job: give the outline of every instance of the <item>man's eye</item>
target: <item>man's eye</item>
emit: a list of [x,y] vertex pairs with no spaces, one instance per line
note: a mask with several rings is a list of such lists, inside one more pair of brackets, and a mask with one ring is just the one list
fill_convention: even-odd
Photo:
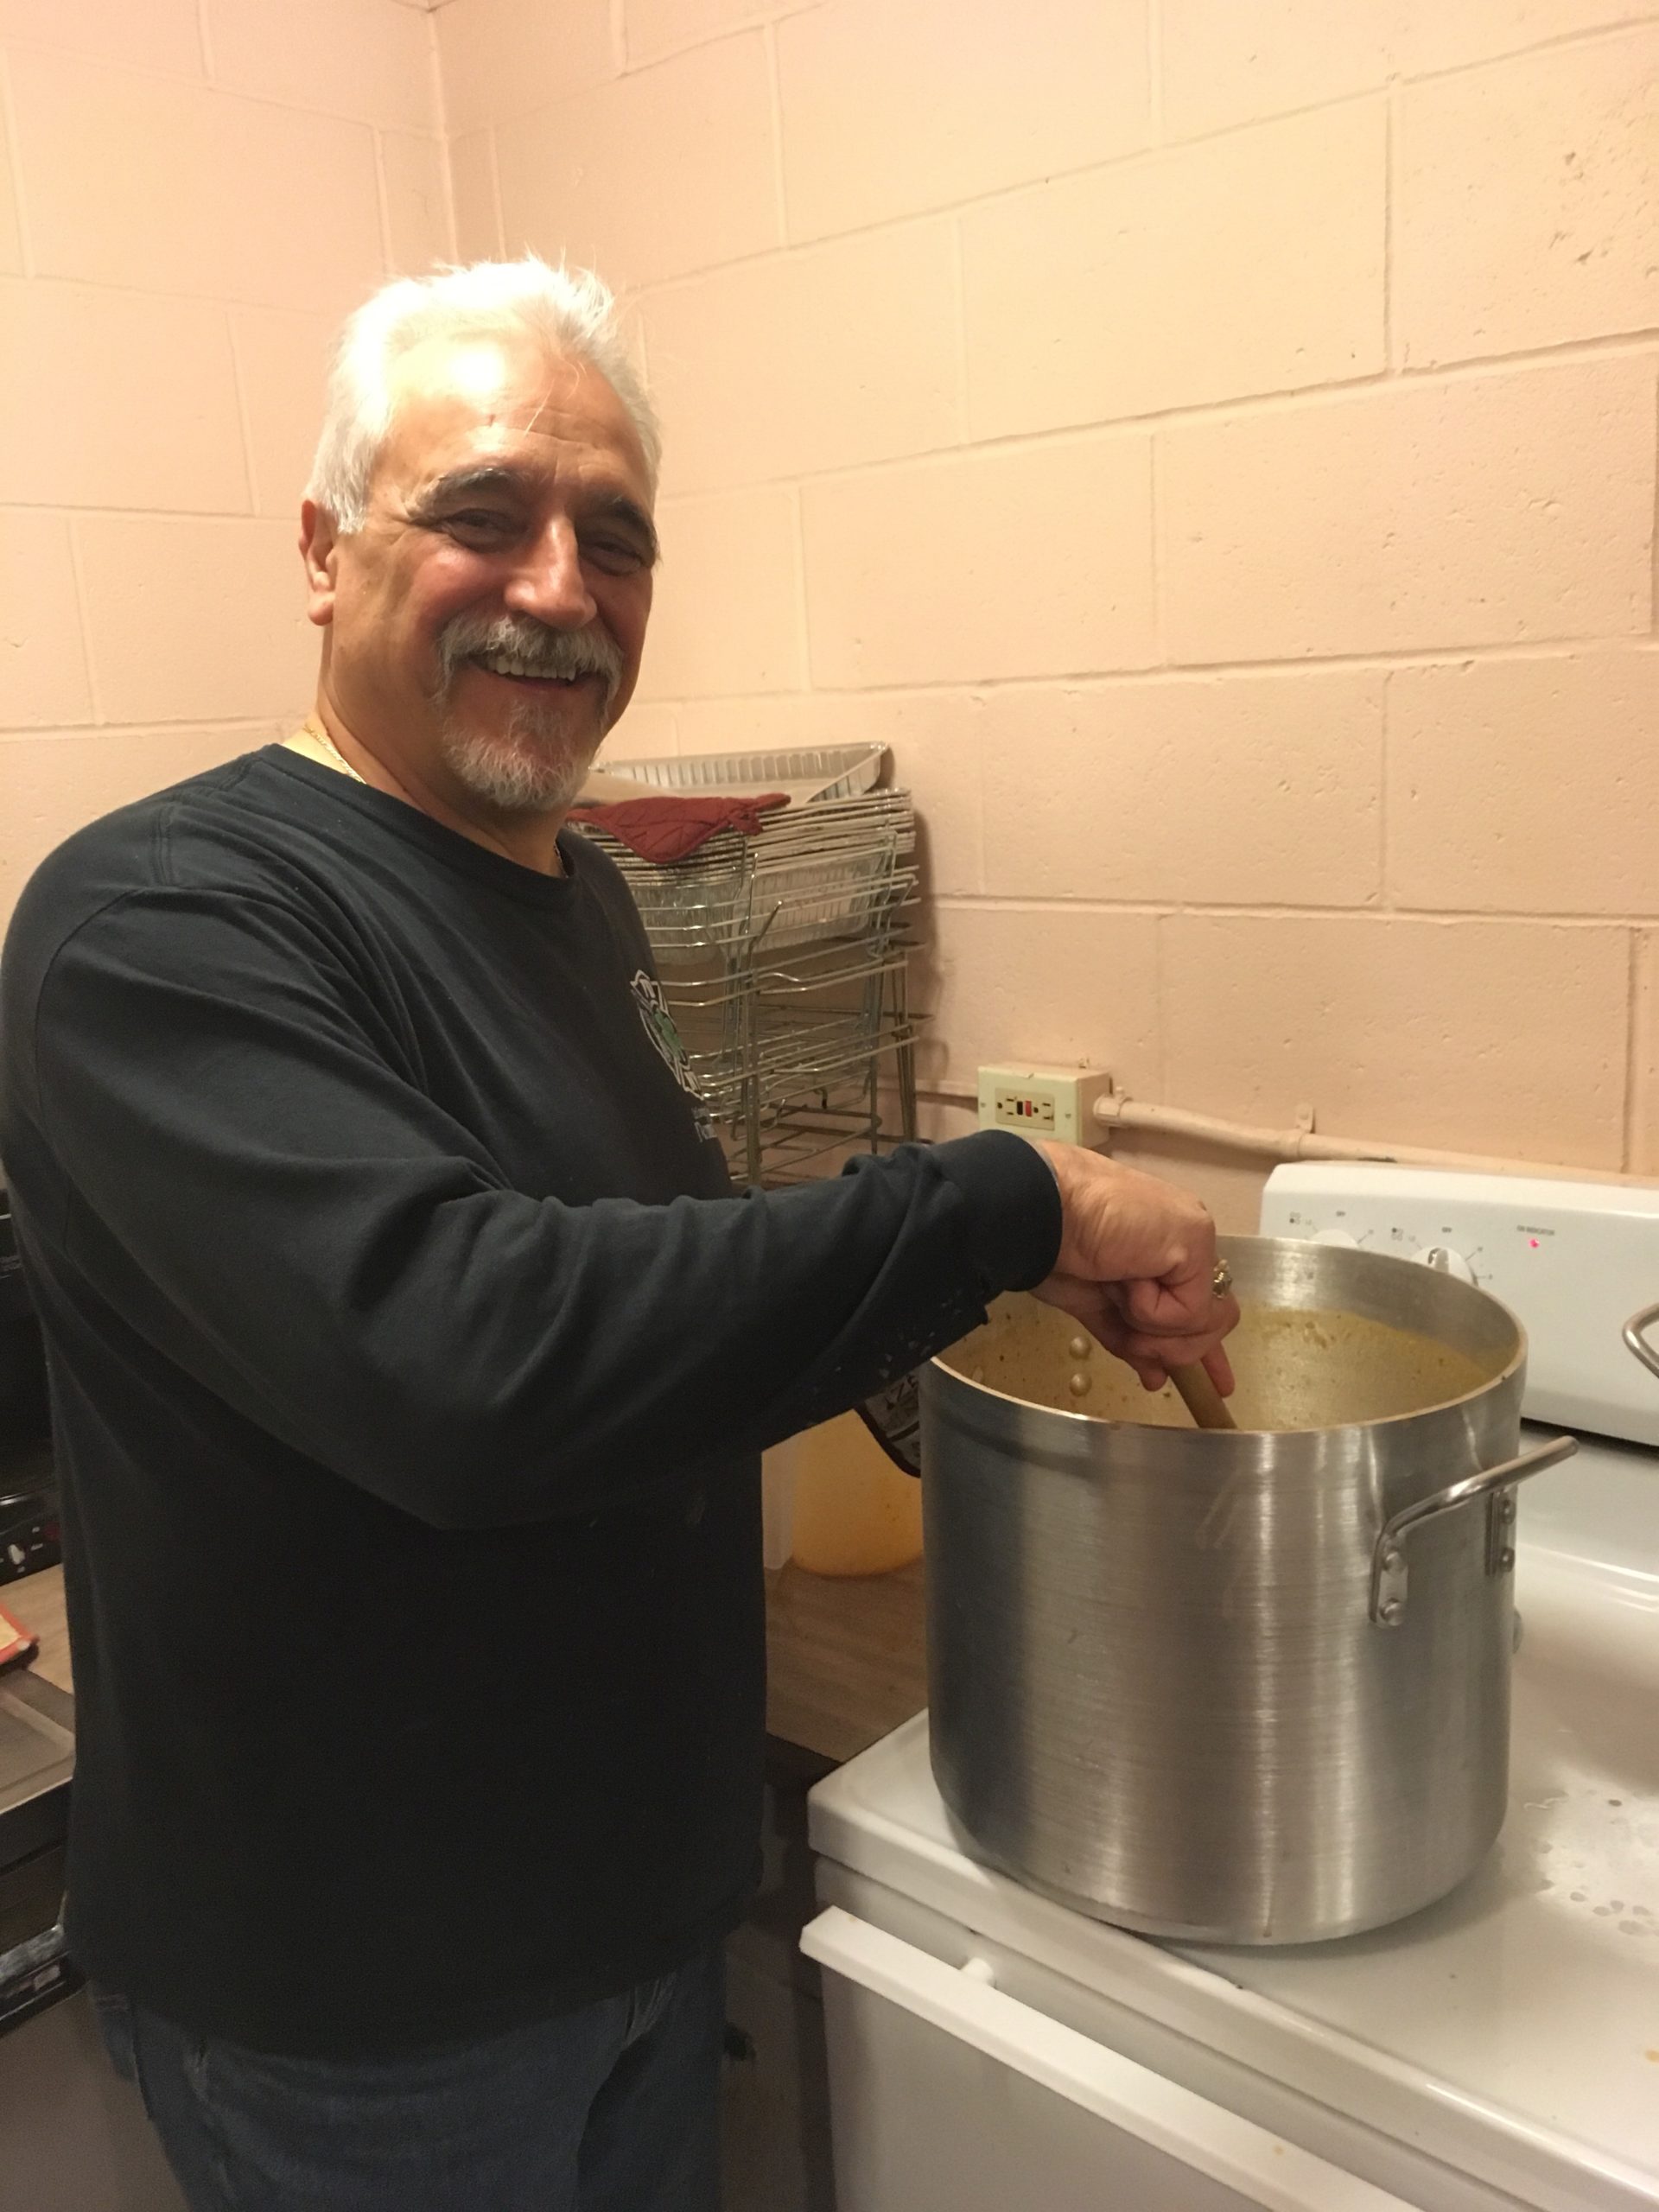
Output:
[[445,528],[467,535],[504,537],[512,534],[515,526],[508,517],[488,511],[466,511],[446,517]]
[[645,565],[645,556],[638,544],[629,541],[605,537],[589,538],[582,540],[582,551],[585,556],[605,573],[617,575],[633,573]]

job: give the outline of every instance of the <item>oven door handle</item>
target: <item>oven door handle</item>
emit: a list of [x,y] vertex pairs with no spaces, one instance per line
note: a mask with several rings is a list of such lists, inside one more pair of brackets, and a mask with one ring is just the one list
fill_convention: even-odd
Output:
[[1239,2204],[1276,2212],[1413,2212],[1405,2202],[1192,2092],[997,1989],[990,1961],[976,1957],[954,1968],[836,1906],[821,1912],[802,1932],[802,1949],[825,1969],[1080,2108],[1167,2160],[1173,2173],[1200,2174],[1235,2196]]

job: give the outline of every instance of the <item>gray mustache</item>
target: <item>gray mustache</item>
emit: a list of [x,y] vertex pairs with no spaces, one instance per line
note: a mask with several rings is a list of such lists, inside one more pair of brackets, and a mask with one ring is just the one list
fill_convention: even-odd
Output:
[[620,681],[623,663],[619,647],[601,632],[556,630],[525,618],[499,617],[490,620],[463,614],[454,618],[438,633],[437,646],[446,689],[461,663],[483,652],[510,654],[528,663],[539,676],[569,680],[588,675],[600,677],[612,692]]

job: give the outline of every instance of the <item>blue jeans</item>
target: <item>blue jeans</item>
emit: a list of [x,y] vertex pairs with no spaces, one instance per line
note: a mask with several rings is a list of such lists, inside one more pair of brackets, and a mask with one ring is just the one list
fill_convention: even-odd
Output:
[[104,2037],[117,2070],[136,2083],[192,2212],[719,2212],[718,2085],[724,2017],[723,1953],[718,1947],[673,1974],[618,1997],[500,2036],[413,2057],[346,2062],[283,2057],[191,2034],[118,1994],[94,1993]]

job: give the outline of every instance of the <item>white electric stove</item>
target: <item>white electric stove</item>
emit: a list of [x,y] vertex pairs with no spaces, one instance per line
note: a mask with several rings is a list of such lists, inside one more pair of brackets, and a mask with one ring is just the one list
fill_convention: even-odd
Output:
[[1086,1919],[976,1864],[955,1832],[931,1777],[925,1713],[817,1786],[810,1803],[822,1912],[803,1940],[823,1967],[840,2212],[1230,2212],[1257,2205],[1289,2212],[1659,2212],[1659,1384],[1622,1344],[1623,1322],[1659,1297],[1659,1190],[1306,1165],[1277,1172],[1264,1198],[1262,1231],[1372,1244],[1472,1276],[1517,1312],[1531,1339],[1526,1413],[1540,1435],[1566,1424],[1580,1433],[1578,1455],[1521,1487],[1516,1597],[1523,1630],[1516,1663],[1510,1817],[1495,1853],[1451,1897],[1392,1929],[1332,1943],[1281,1949],[1178,1949]]

